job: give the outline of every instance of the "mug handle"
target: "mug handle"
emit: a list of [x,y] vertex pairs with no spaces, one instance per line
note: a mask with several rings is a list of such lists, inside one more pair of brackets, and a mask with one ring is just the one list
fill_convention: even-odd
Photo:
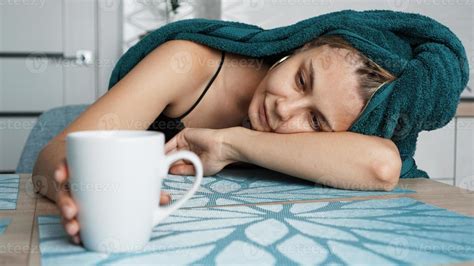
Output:
[[180,150],[182,151],[175,152],[169,155],[165,155],[165,163],[166,175],[168,174],[170,166],[172,165],[172,163],[180,159],[185,159],[191,161],[194,166],[195,170],[196,178],[193,185],[190,190],[188,190],[186,194],[176,202],[164,207],[156,206],[158,207],[154,210],[153,219],[153,227],[157,225],[160,221],[167,217],[173,212],[178,209],[188,200],[193,196],[198,189],[201,183],[203,176],[203,169],[202,164],[199,157],[195,153],[184,150]]

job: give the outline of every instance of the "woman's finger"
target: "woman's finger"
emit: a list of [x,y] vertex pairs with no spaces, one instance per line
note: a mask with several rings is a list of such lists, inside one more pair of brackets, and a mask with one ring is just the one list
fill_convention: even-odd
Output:
[[78,219],[68,219],[63,216],[61,216],[61,223],[65,231],[70,237],[73,243],[78,244],[82,243],[81,242],[79,234],[80,228],[79,224],[77,220]]
[[170,203],[172,198],[171,199],[171,195],[169,193],[162,191],[161,195],[160,196],[160,205],[165,205]]
[[74,235],[73,237],[72,235],[71,241],[75,244],[79,245],[81,242],[80,236],[78,235]]
[[72,219],[72,220],[67,221],[65,225],[65,229],[68,234],[72,236],[73,236],[79,233],[79,224],[77,220],[76,219]]
[[59,187],[57,194],[56,204],[61,214],[61,222],[66,233],[71,237],[71,241],[75,244],[80,244],[81,242],[79,234],[80,228],[78,221],[75,218],[77,214],[77,207],[72,198],[70,194],[68,179],[69,179],[69,171],[65,157],[58,165],[55,171],[54,176],[55,181],[58,183]]
[[177,165],[170,168],[170,173],[177,175],[194,175],[194,166],[191,164],[179,164],[181,165]]
[[171,169],[174,167],[182,165],[189,165],[190,163],[182,159],[181,159],[177,161],[172,164],[171,165],[169,171],[170,174],[174,174]]
[[177,138],[176,136],[174,137],[165,144],[165,154],[169,154],[168,153],[173,151],[177,149],[178,148],[177,145]]
[[182,159],[176,161],[170,166],[172,167],[177,165],[186,164],[188,163],[184,160]]
[[57,205],[61,213],[66,219],[70,219],[74,218],[77,214],[78,210],[76,205],[71,197],[64,191],[60,191],[58,195],[57,201]]
[[60,216],[61,218],[61,223],[64,229],[66,226],[66,225],[70,220],[65,218],[64,216]]
[[78,234],[79,232],[79,225],[76,219],[68,219],[63,216],[61,216],[61,223],[65,231],[69,236],[73,236]]
[[54,177],[55,181],[59,183],[60,184],[65,182],[67,178],[67,173],[66,168],[63,161],[56,167],[56,169],[54,173]]
[[178,149],[176,148],[174,148],[165,152],[165,155],[169,155],[170,154],[178,151]]

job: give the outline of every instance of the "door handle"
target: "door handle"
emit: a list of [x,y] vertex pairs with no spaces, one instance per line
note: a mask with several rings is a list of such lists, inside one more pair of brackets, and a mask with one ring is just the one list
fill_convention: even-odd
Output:
[[89,50],[77,50],[74,56],[67,57],[60,53],[43,53],[39,52],[23,53],[4,53],[0,52],[0,58],[38,58],[47,60],[48,59],[57,60],[72,61],[79,65],[90,65],[94,63],[94,55],[93,51]]
[[70,60],[75,61],[76,64],[81,65],[89,65],[93,64],[94,58],[93,52],[89,50],[77,50],[75,56],[76,57],[63,57],[64,60]]

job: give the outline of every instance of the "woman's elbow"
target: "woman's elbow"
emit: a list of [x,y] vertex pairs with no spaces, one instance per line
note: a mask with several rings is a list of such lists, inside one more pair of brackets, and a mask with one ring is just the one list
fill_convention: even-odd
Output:
[[397,146],[390,140],[385,140],[386,145],[385,151],[382,156],[380,156],[374,165],[374,172],[378,182],[380,183],[382,189],[386,191],[390,191],[394,189],[397,185],[399,180],[401,169],[402,162],[399,153]]

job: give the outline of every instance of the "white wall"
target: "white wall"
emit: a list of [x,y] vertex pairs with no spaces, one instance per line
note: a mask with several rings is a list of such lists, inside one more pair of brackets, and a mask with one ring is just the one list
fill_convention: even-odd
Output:
[[123,0],[123,50],[124,52],[138,41],[140,36],[148,31],[153,30],[170,22],[184,19],[197,18],[219,19],[221,10],[221,0],[188,0],[180,1],[179,7],[176,9],[176,13],[171,11],[171,6],[169,1],[161,0],[138,1],[134,0]]

